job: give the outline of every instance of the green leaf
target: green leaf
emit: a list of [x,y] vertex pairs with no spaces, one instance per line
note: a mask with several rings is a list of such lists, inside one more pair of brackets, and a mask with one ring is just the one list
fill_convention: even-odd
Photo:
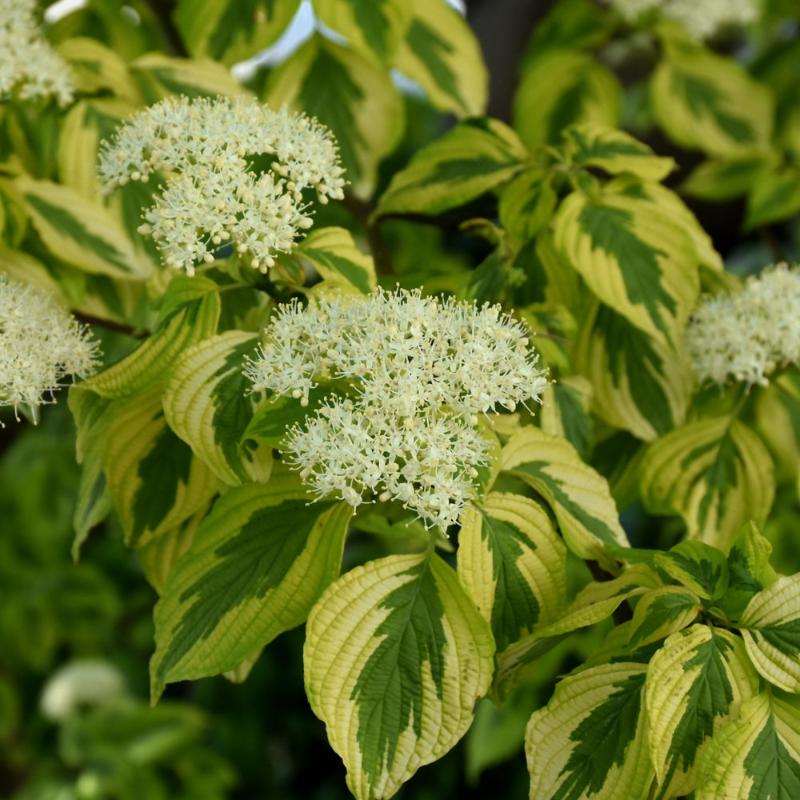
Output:
[[276,41],[288,26],[300,6],[300,0],[179,0],[174,12],[175,23],[188,50],[194,57],[207,56],[228,65],[250,58],[268,47]]
[[661,582],[654,570],[643,564],[634,564],[623,571],[618,577],[611,580],[591,583],[582,589],[570,604],[557,619],[543,626],[537,626],[531,634],[522,637],[498,654],[494,691],[500,698],[505,697],[511,689],[525,681],[529,673],[535,670],[536,662],[549,650],[574,631],[593,625],[609,618],[623,602],[661,586]]
[[751,522],[746,525],[735,541],[728,557],[730,581],[728,590],[718,604],[733,618],[738,618],[754,595],[771,585],[778,576],[769,563],[772,545],[760,532],[758,526]]
[[218,482],[202,461],[194,457],[190,448],[170,430],[165,420],[160,401],[160,391],[156,391],[119,401],[109,408],[110,419],[105,434],[103,465],[110,494],[123,526],[126,542],[135,547],[146,543],[159,534],[181,523],[207,504],[218,488]]
[[773,466],[767,450],[759,438],[740,421],[726,417],[699,420],[685,425],[657,440],[649,446],[641,465],[640,484],[643,503],[651,512],[659,514],[678,513],[685,521],[689,538],[701,540],[727,552],[744,523],[752,520],[762,525],[772,505],[774,490]]
[[130,66],[149,104],[171,94],[175,94],[193,97],[224,95],[234,96],[243,94],[245,90],[228,69],[221,64],[206,58],[194,59],[177,58],[156,52],[151,52],[137,58]]
[[342,164],[356,194],[367,196],[374,190],[378,164],[396,145],[404,129],[404,109],[401,98],[386,71],[354,51],[315,35],[271,74],[264,100],[277,109],[283,106],[304,111],[329,127],[335,136],[340,150]]
[[119,54],[96,39],[85,36],[76,36],[59,43],[57,47],[58,52],[69,64],[73,81],[80,95],[89,95],[107,91],[126,101],[137,105],[141,103],[142,97],[125,61]]
[[773,99],[768,88],[749,77],[734,59],[718,56],[699,46],[671,40],[666,47],[666,54],[651,77],[650,92],[653,112],[659,124],[676,143],[686,148],[702,150],[713,157],[737,157],[768,149],[772,133]]
[[695,788],[695,764],[702,749],[724,722],[737,712],[741,704],[754,696],[759,686],[758,677],[749,662],[740,638],[725,630],[698,624],[670,636],[648,665],[645,692],[645,701],[650,729],[649,742],[650,758],[663,796],[676,797],[690,794]]
[[391,797],[418,768],[441,757],[454,746],[472,723],[474,704],[486,692],[491,678],[494,646],[489,627],[470,601],[452,569],[434,553],[392,556],[371,562],[344,575],[324,593],[309,617],[304,655],[306,691],[314,712],[325,722],[330,743],[346,764],[348,788],[360,800]]
[[502,452],[501,470],[521,479],[542,496],[554,512],[568,546],[582,558],[603,559],[603,549],[610,545],[628,545],[627,538],[619,522],[617,510],[609,492],[606,480],[583,462],[567,440],[552,436],[529,426],[511,437]]
[[177,561],[155,610],[156,650],[151,662],[152,694],[157,698],[166,683],[218,674],[234,668],[281,633],[301,624],[324,589],[339,573],[345,536],[352,510],[342,502],[312,502],[295,477],[277,474],[266,484],[251,484],[233,488],[221,497],[200,526],[188,551]]
[[719,549],[697,541],[684,541],[674,546],[666,553],[655,553],[654,564],[673,579],[689,589],[700,597],[707,600],[717,600],[726,592],[729,582],[729,574],[726,556]]
[[563,134],[568,155],[577,166],[584,168],[599,168],[612,175],[628,173],[647,181],[657,182],[663,180],[676,166],[673,158],[657,156],[650,147],[621,130],[590,123],[571,126]]
[[653,774],[647,755],[647,736],[642,694],[645,680],[645,665],[622,662],[593,667],[569,676],[560,682],[547,706],[531,715],[526,734],[526,753],[531,782],[530,795],[531,799],[568,800],[590,797],[605,800],[646,797]]
[[179,306],[177,311],[160,328],[129,355],[110,367],[79,384],[79,391],[91,391],[103,397],[112,398],[126,397],[161,385],[165,382],[176,357],[190,345],[213,334],[216,329],[220,312],[220,299],[217,291],[209,292],[208,287],[198,284],[198,292]]
[[583,460],[587,460],[593,443],[594,423],[590,413],[593,396],[591,384],[581,374],[562,378],[555,382],[548,384],[543,394],[540,418],[542,430],[546,433],[566,439],[576,450]]
[[590,55],[576,50],[564,49],[547,49],[526,64],[514,98],[513,113],[513,126],[530,150],[544,144],[559,144],[564,130],[574,123],[594,123],[611,127],[616,125],[619,113],[620,87],[615,76]]
[[698,766],[696,800],[716,800],[729,797],[744,800],[793,800],[800,795],[800,711],[797,698],[773,693],[762,693],[742,704],[737,715],[717,733],[703,753]]
[[47,249],[57,258],[86,272],[131,280],[143,280],[152,272],[152,264],[141,257],[120,225],[109,211],[97,202],[89,201],[72,189],[45,181],[38,181],[26,176],[20,176],[14,182],[33,224]]
[[561,612],[566,602],[566,550],[546,513],[537,503],[520,495],[492,492],[480,505],[470,504],[462,515],[457,563],[459,578],[478,609],[491,626],[497,648],[501,651],[539,624],[547,624]]
[[245,357],[254,351],[257,340],[256,335],[238,331],[228,331],[197,343],[182,353],[173,366],[162,400],[165,417],[170,427],[212,471],[222,481],[230,485],[238,485],[246,481],[268,481],[272,468],[272,452],[270,447],[256,447],[252,441],[244,442],[243,436],[253,416],[254,408],[253,398],[248,392],[250,385],[242,370]]
[[700,611],[702,607],[697,596],[683,588],[672,586],[664,586],[653,590],[644,595],[636,605],[630,627],[629,644],[634,651],[684,628],[692,622]]
[[458,124],[446,134],[417,152],[407,167],[395,174],[389,186],[379,200],[377,214],[384,214],[408,212],[434,214],[462,205],[506,182],[518,172],[527,156],[527,152],[512,130],[499,121],[488,119],[473,119]]
[[411,18],[411,3],[395,0],[314,0],[314,13],[320,21],[346,38],[351,46],[384,65],[390,64],[400,43],[406,35]]
[[764,155],[731,159],[709,159],[694,169],[680,187],[683,193],[696,198],[714,202],[730,200],[748,193],[751,188],[757,185],[770,168],[770,159]]
[[591,381],[593,411],[609,424],[627,431],[645,441],[650,441],[683,423],[688,408],[693,388],[688,363],[683,355],[637,328],[624,317],[605,305],[596,302],[593,310],[585,315],[574,355],[576,369]]
[[422,87],[434,108],[461,116],[479,115],[484,113],[488,97],[488,75],[479,44],[470,27],[463,17],[446,3],[427,0],[398,0],[400,5],[410,5],[413,10],[413,16],[398,49],[394,63],[395,68]]
[[357,247],[350,232],[343,228],[335,227],[326,227],[313,230],[292,253],[292,257],[307,263],[324,279],[325,285],[366,294],[375,289],[378,284],[373,259]]
[[556,208],[557,196],[549,176],[545,171],[537,168],[528,168],[517,176],[501,189],[499,200],[499,217],[501,225],[521,244],[529,241],[548,225]]
[[699,290],[698,258],[694,247],[681,224],[635,189],[611,187],[591,199],[580,192],[573,192],[562,204],[554,221],[555,245],[580,274],[598,298],[645,333],[660,341],[675,346],[682,339],[685,323],[696,302]]
[[613,15],[609,14],[605,8],[599,6],[592,0],[562,0],[553,6],[546,16],[536,24],[527,48],[524,63],[535,57],[545,49],[562,47],[580,49],[602,44],[612,32],[615,26]]
[[787,577],[779,577],[766,588],[758,593],[750,600],[741,617],[742,632],[749,657],[760,674],[771,683],[789,692],[800,692],[800,573]]
[[758,432],[768,445],[779,468],[779,480],[794,481],[800,473],[800,374],[795,370],[789,370],[781,374],[776,375],[770,382],[769,386],[758,392],[755,399],[756,423]]
[[788,219],[800,213],[800,170],[796,167],[785,167],[784,169],[760,175],[752,185],[748,197],[745,229],[749,230]]

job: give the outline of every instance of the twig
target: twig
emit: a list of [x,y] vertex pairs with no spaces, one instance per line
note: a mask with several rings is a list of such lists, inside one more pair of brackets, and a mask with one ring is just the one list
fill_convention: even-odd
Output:
[[92,325],[139,339],[144,339],[149,336],[149,332],[145,330],[135,328],[132,326],[112,320],[73,310],[72,314],[77,320],[85,324]]

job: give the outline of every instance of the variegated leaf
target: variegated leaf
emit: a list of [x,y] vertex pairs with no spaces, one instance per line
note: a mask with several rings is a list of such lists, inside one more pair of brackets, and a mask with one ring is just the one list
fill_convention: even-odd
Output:
[[110,495],[122,523],[127,543],[134,547],[146,544],[160,534],[180,524],[208,503],[218,489],[218,481],[203,462],[193,456],[191,449],[171,431],[166,422],[160,401],[160,391],[156,389],[146,394],[118,401],[107,409],[110,416],[105,433],[105,446],[103,454],[103,466]]
[[626,430],[644,441],[650,441],[683,423],[692,393],[692,381],[687,359],[681,353],[637,328],[623,316],[605,305],[596,302],[593,311],[585,316],[576,347],[575,367],[592,382],[593,410],[612,426]]
[[659,786],[659,797],[672,798],[690,794],[695,788],[695,766],[708,742],[723,723],[738,711],[741,704],[753,697],[758,690],[759,680],[746,655],[741,639],[728,631],[697,624],[686,630],[673,634],[651,660],[647,669],[645,700],[649,724],[649,750]]
[[779,577],[765,589],[753,596],[742,614],[740,622],[747,652],[759,673],[771,683],[789,692],[800,692],[800,573],[790,576]]
[[559,683],[548,705],[531,716],[526,733],[525,747],[530,777],[530,800],[577,800],[582,797],[597,800],[645,800],[654,774],[647,755],[647,739],[643,697],[646,667],[642,664],[621,662],[593,667],[569,676]]
[[655,566],[664,571],[671,578],[689,589],[703,599],[717,600],[725,593],[729,584],[729,575],[727,559],[719,549],[698,541],[683,541],[673,547],[667,552],[656,552],[654,559]]
[[594,424],[590,413],[593,397],[592,385],[581,375],[561,377],[557,382],[549,383],[542,396],[541,425],[543,432],[556,436],[562,437],[571,443],[582,458],[588,459],[593,441]]
[[728,566],[730,577],[729,588],[718,604],[733,618],[738,619],[753,596],[773,583],[779,577],[769,563],[772,545],[760,532],[756,524],[748,523],[735,541],[728,557]]
[[176,94],[191,97],[225,95],[236,96],[246,92],[231,73],[221,64],[206,58],[193,59],[179,58],[156,52],[151,52],[137,58],[131,65],[132,72],[149,104],[171,94]]
[[457,565],[461,582],[483,616],[490,624],[499,651],[533,630],[535,625],[545,625],[557,617],[566,603],[566,550],[549,517],[537,503],[520,495],[491,492],[482,504],[468,506],[461,519]]
[[433,552],[416,555],[392,556],[370,562],[344,575],[325,592],[309,616],[304,654],[306,691],[314,712],[325,722],[330,743],[346,764],[348,788],[360,800],[391,797],[418,768],[443,756],[463,736],[472,721],[475,703],[487,690],[492,674],[494,645],[489,627],[467,596],[454,571]]
[[686,148],[702,150],[712,156],[738,156],[768,149],[772,131],[773,99],[768,88],[749,77],[734,59],[719,56],[692,42],[674,39],[668,41],[664,57],[651,77],[650,94],[653,110],[659,124],[675,142]]
[[599,299],[645,333],[666,344],[676,346],[681,340],[686,321],[696,302],[699,291],[698,257],[694,245],[680,223],[647,199],[636,195],[626,183],[616,183],[591,198],[577,190],[563,201],[553,223],[556,246],[579,273]]
[[610,495],[606,480],[583,462],[571,444],[562,438],[551,436],[533,427],[528,427],[510,438],[502,452],[501,470],[510,473],[523,480],[542,496],[552,508],[567,543],[574,552],[584,558],[604,559],[603,548],[610,545],[628,545],[627,538],[620,524],[616,507]]
[[488,97],[488,75],[479,44],[471,28],[461,15],[446,3],[427,0],[396,0],[397,4],[413,8],[412,17],[396,54],[394,65],[400,72],[420,85],[435,108],[462,116],[480,115],[484,113]]
[[151,683],[154,697],[158,697],[166,683],[218,674],[235,668],[282,632],[301,624],[324,589],[338,575],[351,508],[341,502],[313,502],[294,475],[277,474],[266,484],[249,484],[231,489],[218,500],[197,531],[189,550],[176,562],[155,610],[156,650],[151,662]]
[[571,604],[553,621],[548,624],[535,628],[533,632],[513,643],[498,655],[494,690],[498,696],[503,697],[524,679],[529,670],[535,668],[535,662],[565,636],[575,631],[605,620],[624,602],[661,586],[661,582],[657,574],[644,564],[636,564],[625,569],[621,575],[609,581],[593,582],[580,591]]
[[663,586],[648,592],[640,598],[636,605],[630,627],[629,644],[634,650],[656,641],[683,629],[693,621],[702,608],[699,598],[691,592],[681,587],[671,586]]
[[563,134],[568,154],[576,165],[585,168],[599,168],[612,175],[628,173],[647,181],[657,182],[662,180],[676,167],[673,158],[657,156],[650,147],[621,130],[592,123],[583,123],[568,128]]
[[576,50],[553,48],[540,53],[526,64],[514,98],[513,125],[530,150],[545,144],[559,144],[564,130],[574,123],[594,123],[613,127],[618,120],[620,101],[620,86],[614,75],[589,54]]
[[173,366],[162,400],[165,416],[170,427],[212,471],[219,479],[230,485],[237,485],[249,481],[267,481],[272,469],[272,449],[268,446],[256,446],[253,441],[243,441],[243,435],[253,417],[255,399],[247,392],[250,385],[242,370],[245,357],[253,352],[257,341],[256,335],[239,331],[228,331],[197,343],[182,353]]
[[291,257],[307,263],[323,279],[325,288],[333,287],[367,294],[378,286],[373,257],[358,248],[351,233],[347,229],[336,227],[324,227],[312,231],[293,251]]
[[699,539],[727,552],[744,523],[753,520],[762,525],[771,507],[774,494],[773,466],[767,450],[759,438],[740,421],[726,417],[694,420],[650,444],[641,465],[640,484],[643,502],[651,512],[664,514],[677,513],[685,520],[689,537]]
[[462,122],[447,133],[416,153],[407,167],[396,174],[379,201],[377,213],[411,212],[433,214],[462,205],[507,181],[522,168],[527,152],[513,131],[500,121],[480,118]]
[[743,703],[737,715],[716,734],[704,752],[698,766],[695,800],[793,800],[800,796],[800,700],[796,697],[770,692],[760,694]]

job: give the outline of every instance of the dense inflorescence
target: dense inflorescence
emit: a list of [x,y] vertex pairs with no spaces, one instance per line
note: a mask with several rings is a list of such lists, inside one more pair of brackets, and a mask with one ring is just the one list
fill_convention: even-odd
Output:
[[0,0],[0,100],[15,92],[23,99],[54,96],[62,106],[68,103],[73,99],[74,87],[70,70],[67,64],[44,38],[35,17],[36,4],[31,0]]
[[628,21],[635,22],[648,12],[656,11],[663,17],[680,23],[692,37],[701,40],[710,38],[725,27],[749,25],[759,17],[759,10],[757,0],[694,0],[611,0],[612,4]]
[[245,370],[255,389],[292,397],[307,405],[313,389],[334,382],[344,383],[348,391],[330,394],[304,427],[294,426],[286,436],[287,457],[320,496],[337,495],[355,507],[370,497],[401,502],[426,522],[445,529],[456,521],[475,488],[476,468],[486,462],[488,443],[479,431],[479,416],[502,407],[510,411],[532,399],[538,401],[547,381],[524,325],[501,311],[500,307],[423,297],[419,291],[378,292],[366,297],[339,295],[320,298],[305,308],[295,301],[278,309],[267,331],[265,342]]
[[95,369],[97,358],[97,347],[87,328],[81,325],[50,296],[27,285],[9,280],[0,274],[0,406],[11,406],[17,411],[21,406],[34,414],[38,406],[51,400],[53,395],[67,375],[87,376]]
[[[152,207],[145,211],[141,233],[153,236],[167,265],[193,274],[197,264],[213,262],[220,247],[230,244],[255,267],[266,272],[278,252],[290,252],[299,233],[312,225],[310,205],[303,200],[302,190],[314,189],[320,202],[343,198],[344,179],[336,142],[326,127],[305,115],[273,110],[250,98],[188,99],[184,97],[170,97],[132,116],[100,151],[99,175],[107,192],[130,181],[148,181],[155,172],[163,183]],[[254,157],[272,157],[271,168],[258,170],[254,165]]]
[[686,340],[695,372],[700,380],[709,380],[722,384],[730,380],[752,384],[767,385],[769,373],[782,366],[800,363],[800,269],[780,263],[748,279],[743,289],[735,294],[706,297],[693,315],[688,326]]

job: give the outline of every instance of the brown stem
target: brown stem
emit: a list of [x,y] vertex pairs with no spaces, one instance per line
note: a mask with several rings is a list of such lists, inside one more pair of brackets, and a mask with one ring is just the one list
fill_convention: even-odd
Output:
[[77,320],[85,324],[97,326],[112,331],[133,337],[137,339],[144,339],[149,336],[149,332],[145,330],[135,328],[132,326],[112,320],[73,310],[72,314]]

